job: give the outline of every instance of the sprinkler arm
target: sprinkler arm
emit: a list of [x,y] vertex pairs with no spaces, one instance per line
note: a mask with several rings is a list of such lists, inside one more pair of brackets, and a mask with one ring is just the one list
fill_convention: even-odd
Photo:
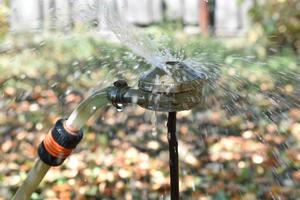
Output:
[[109,87],[107,90],[107,98],[117,109],[121,109],[124,105],[129,104],[136,104],[144,108],[152,110],[160,111],[164,111],[170,107],[170,105],[175,105],[176,101],[176,99],[174,95],[170,95],[158,93],[150,93],[145,91],[141,89],[135,89],[128,87],[127,83],[123,80],[119,80],[114,83],[114,87]]
[[[66,125],[70,130],[77,131],[81,129],[89,118],[101,107],[108,103],[110,103],[118,109],[122,109],[125,105],[130,104],[137,104],[142,107],[153,110],[158,110],[162,111],[169,110],[171,105],[176,109],[178,99],[174,95],[170,95],[157,93],[151,93],[144,91],[141,89],[134,89],[128,86],[127,82],[123,80],[119,80],[114,83],[114,86],[109,87],[96,91],[80,104],[72,113],[66,122]],[[182,93],[179,98],[184,98],[182,97],[187,94]]]
[[175,96],[163,94],[158,94],[146,92],[140,89],[134,89],[128,86],[126,81],[122,80],[119,80],[114,83],[114,86],[109,87],[96,91],[80,104],[72,113],[68,119],[65,123],[67,128],[73,131],[77,131],[81,129],[89,118],[100,108],[106,104],[110,103],[118,109],[122,109],[125,105],[130,104],[137,104],[142,107],[149,109],[155,110],[159,110],[170,108],[166,105],[175,105],[176,100]]

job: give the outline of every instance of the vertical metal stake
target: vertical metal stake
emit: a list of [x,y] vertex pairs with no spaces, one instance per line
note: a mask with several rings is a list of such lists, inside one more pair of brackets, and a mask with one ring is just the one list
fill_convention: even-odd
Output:
[[171,195],[171,200],[179,200],[179,177],[178,158],[178,143],[176,135],[176,112],[169,112],[167,125],[168,131],[169,152],[170,159],[169,163],[170,167],[170,177]]

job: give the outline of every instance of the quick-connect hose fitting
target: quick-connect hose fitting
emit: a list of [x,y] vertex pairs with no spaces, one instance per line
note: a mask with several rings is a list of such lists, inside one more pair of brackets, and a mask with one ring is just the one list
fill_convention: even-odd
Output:
[[114,106],[118,109],[121,109],[128,104],[138,104],[138,105],[142,104],[146,101],[147,97],[147,96],[144,92],[137,89],[134,89],[128,86],[127,82],[123,80],[119,80],[115,82],[113,87],[109,87],[107,91],[107,98],[112,104]]
[[128,90],[129,88],[127,82],[124,80],[116,80],[118,81],[114,82],[114,87],[112,87],[112,89],[108,91],[107,96],[107,98],[111,101],[112,105],[116,107],[117,109],[121,109],[121,106],[118,104],[122,104],[122,105],[126,103],[124,99],[124,95]]
[[64,125],[64,119],[61,119],[57,121],[55,125],[38,147],[38,154],[41,160],[45,163],[51,166],[58,166],[62,164],[67,157],[71,154],[72,150],[76,148],[77,144],[82,140],[83,134],[82,130],[81,129],[78,133],[74,133],[68,130]]

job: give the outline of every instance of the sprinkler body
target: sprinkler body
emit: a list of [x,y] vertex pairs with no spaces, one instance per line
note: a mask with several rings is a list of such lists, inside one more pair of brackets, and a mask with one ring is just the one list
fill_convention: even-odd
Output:
[[138,89],[129,88],[126,82],[122,80],[115,82],[114,86],[109,89],[106,97],[116,106],[129,103],[137,104],[146,109],[165,112],[174,112],[192,109],[194,107],[202,102],[202,91],[204,83],[206,79],[206,75],[193,69],[181,62],[173,61],[168,61],[164,69],[160,68],[156,68],[144,74],[139,80]]

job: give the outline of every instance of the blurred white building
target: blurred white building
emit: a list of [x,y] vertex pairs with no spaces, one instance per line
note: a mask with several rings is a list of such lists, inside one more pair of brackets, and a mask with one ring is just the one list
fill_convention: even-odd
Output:
[[[28,32],[55,29],[62,30],[71,30],[74,24],[82,23],[98,30],[103,30],[107,31],[108,27],[105,23],[105,8],[102,7],[106,2],[110,2],[115,7],[114,11],[118,13],[121,17],[131,23],[143,26],[147,26],[165,20],[181,20],[186,27],[197,27],[199,23],[199,2],[205,0],[10,0],[10,10],[11,8],[10,25],[11,31],[16,32]],[[212,29],[217,36],[233,36],[242,35],[247,32],[249,25],[249,21],[247,15],[248,10],[251,5],[251,0],[245,0],[243,4],[238,0],[215,0],[213,9],[211,12],[213,20]],[[200,30],[199,26],[196,30]]]

